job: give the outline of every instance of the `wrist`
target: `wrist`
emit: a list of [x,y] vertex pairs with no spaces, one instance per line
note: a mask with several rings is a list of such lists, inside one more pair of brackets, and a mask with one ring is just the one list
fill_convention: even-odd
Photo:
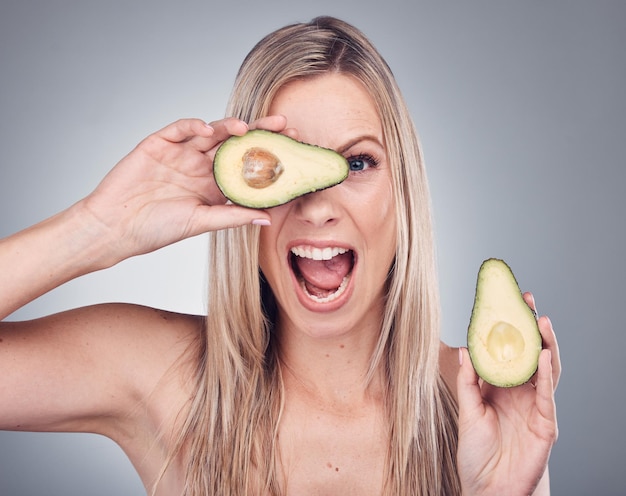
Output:
[[77,204],[50,218],[0,241],[0,320],[27,303],[60,285],[80,276],[114,265],[117,261],[110,247],[110,234],[90,218],[81,205]]
[[119,254],[120,243],[112,228],[101,220],[89,207],[87,201],[83,199],[55,217],[51,218],[58,223],[59,232],[67,242],[63,245],[66,250],[65,262],[71,264],[71,270],[76,271],[76,276],[108,268],[117,264],[127,257]]

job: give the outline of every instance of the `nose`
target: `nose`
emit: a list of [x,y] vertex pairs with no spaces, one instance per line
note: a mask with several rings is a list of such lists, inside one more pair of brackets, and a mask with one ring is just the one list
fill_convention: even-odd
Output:
[[294,212],[298,220],[314,227],[323,227],[335,224],[339,221],[339,206],[337,202],[336,192],[334,187],[308,194],[295,199]]

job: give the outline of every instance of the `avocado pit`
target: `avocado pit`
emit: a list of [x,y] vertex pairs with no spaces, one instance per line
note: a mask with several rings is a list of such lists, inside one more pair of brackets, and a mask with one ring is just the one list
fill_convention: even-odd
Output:
[[245,152],[242,158],[243,163],[242,172],[243,177],[246,184],[253,188],[260,189],[268,187],[275,182],[284,170],[284,168],[278,157],[266,149],[259,147],[252,147]]

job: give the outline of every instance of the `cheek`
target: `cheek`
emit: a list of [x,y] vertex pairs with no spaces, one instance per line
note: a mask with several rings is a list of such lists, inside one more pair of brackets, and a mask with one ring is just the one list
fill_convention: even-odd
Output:
[[381,234],[395,234],[396,217],[395,212],[395,205],[391,183],[387,182],[380,186],[369,209],[370,221]]
[[381,194],[378,199],[373,219],[375,219],[373,230],[373,234],[378,242],[380,251],[382,257],[390,262],[395,255],[397,240],[397,228],[395,202],[390,184]]
[[353,212],[359,212],[353,218],[358,225],[365,244],[365,252],[368,263],[373,263],[374,268],[370,267],[368,271],[373,270],[377,278],[382,274],[386,275],[392,261],[395,256],[397,240],[397,233],[395,207],[395,203],[391,192],[391,188],[386,185],[380,185],[376,190],[375,194],[370,194],[365,203],[361,201]]

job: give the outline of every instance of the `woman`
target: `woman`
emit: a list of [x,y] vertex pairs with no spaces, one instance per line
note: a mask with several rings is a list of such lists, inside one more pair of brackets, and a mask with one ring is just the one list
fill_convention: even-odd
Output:
[[[113,439],[124,449],[152,494],[524,494],[549,492],[546,465],[557,431],[553,395],[560,369],[557,346],[549,319],[538,319],[545,346],[534,383],[505,391],[480,384],[466,355],[438,342],[438,304],[428,190],[414,128],[390,70],[364,36],[351,26],[331,18],[318,18],[307,24],[292,25],[268,35],[247,55],[235,83],[227,118],[208,125],[198,120],[178,121],[147,138],[110,172],[94,192],[61,214],[0,242],[2,316],[70,279],[200,233],[210,231],[209,305],[206,317],[179,315],[131,305],[101,305],[78,309],[31,322],[3,323],[0,329],[0,427],[7,429],[98,432]],[[227,204],[212,179],[212,159],[219,144],[232,135],[241,135],[251,128],[264,128],[339,151],[349,160],[351,175],[341,184],[263,212]]]

